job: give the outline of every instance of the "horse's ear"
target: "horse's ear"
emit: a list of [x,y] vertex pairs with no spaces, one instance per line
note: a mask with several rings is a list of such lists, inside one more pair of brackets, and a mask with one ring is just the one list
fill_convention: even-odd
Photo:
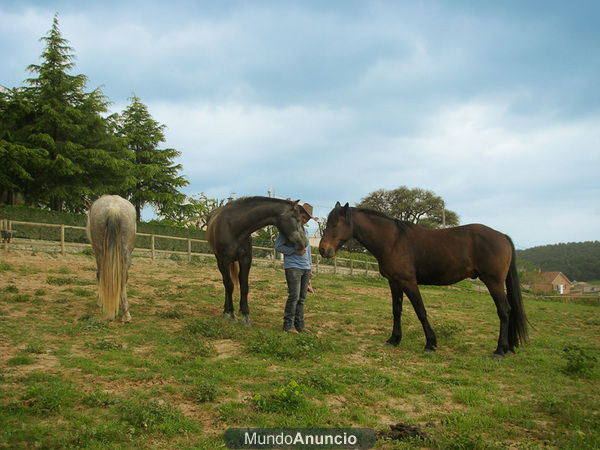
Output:
[[300,200],[299,199],[297,200],[292,202],[292,203],[291,207],[293,211],[298,211],[299,213],[299,204]]
[[347,220],[349,217],[349,203],[347,202],[342,208],[342,212],[346,218]]
[[335,208],[340,208],[341,206],[340,202],[338,200],[335,205]]

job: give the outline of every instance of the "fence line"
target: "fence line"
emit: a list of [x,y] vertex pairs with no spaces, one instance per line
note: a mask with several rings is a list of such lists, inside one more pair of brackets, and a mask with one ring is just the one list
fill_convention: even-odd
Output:
[[[65,229],[86,231],[85,227],[70,225],[27,222],[5,219],[0,219],[0,227],[2,231],[3,249],[6,253],[11,245],[14,249],[26,244],[41,246],[45,245],[52,246],[59,246],[61,255],[65,255],[68,248],[92,248],[89,243],[71,242],[65,241]],[[136,237],[150,237],[150,248],[136,247],[134,253],[142,254],[149,253],[152,260],[156,259],[158,254],[174,254],[186,256],[189,263],[193,256],[214,257],[213,253],[192,252],[192,243],[208,244],[208,240],[174,236],[170,236],[147,233],[136,233]],[[366,260],[359,260],[334,256],[332,265],[323,263],[320,255],[316,254],[313,269],[315,273],[324,272],[331,272],[335,274],[359,274],[380,276],[378,268],[378,263]],[[60,229],[60,241],[49,241],[37,239],[25,239],[15,237],[12,225],[37,226]],[[156,248],[156,238],[180,241],[187,241],[187,251],[175,250],[164,250]],[[254,250],[266,251],[270,253],[268,258],[252,258],[261,261],[267,261],[275,267],[282,262],[277,260],[277,251],[271,247],[252,246]],[[349,265],[349,267],[339,267],[338,261]],[[333,270],[327,270],[330,266]]]

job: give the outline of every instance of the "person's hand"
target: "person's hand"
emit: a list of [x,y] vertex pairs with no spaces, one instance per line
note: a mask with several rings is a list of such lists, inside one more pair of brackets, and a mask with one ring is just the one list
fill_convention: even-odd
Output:
[[305,249],[298,250],[295,252],[299,255],[304,255],[306,253],[306,249],[304,248]]

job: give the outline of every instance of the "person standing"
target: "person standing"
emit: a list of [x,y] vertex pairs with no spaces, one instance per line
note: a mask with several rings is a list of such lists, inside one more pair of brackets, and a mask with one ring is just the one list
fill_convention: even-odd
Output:
[[[275,249],[284,255],[284,266],[288,291],[288,296],[284,310],[283,327],[284,332],[292,333],[305,332],[304,313],[304,304],[310,283],[312,266],[310,242],[304,250],[296,251],[293,246],[287,243],[285,238],[281,233],[276,237]],[[304,226],[312,218],[313,208],[309,203],[303,203],[300,207],[300,216]],[[308,232],[305,227],[305,232],[308,238]]]

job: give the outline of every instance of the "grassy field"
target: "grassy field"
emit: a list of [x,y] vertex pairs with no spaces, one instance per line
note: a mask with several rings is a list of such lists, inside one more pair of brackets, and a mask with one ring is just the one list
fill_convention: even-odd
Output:
[[96,302],[95,264],[91,256],[16,252],[0,253],[0,447],[179,448],[223,448],[223,433],[230,427],[366,427],[385,432],[390,424],[403,423],[419,428],[426,438],[378,439],[375,448],[598,448],[600,444],[600,350],[600,307],[592,305],[551,302],[526,296],[524,306],[532,324],[530,344],[501,360],[491,359],[497,337],[498,321],[491,297],[471,290],[468,281],[449,288],[424,287],[421,292],[440,345],[436,353],[423,353],[424,334],[408,301],[404,302],[403,342],[396,349],[382,346],[391,332],[391,301],[385,279],[317,275],[312,279],[316,293],[308,297],[306,309],[307,334],[287,335],[280,331],[286,293],[285,278],[281,269],[253,267],[250,287],[251,329],[222,319],[223,287],[214,261],[185,263],[134,258],[128,290],[133,321],[128,325],[102,321]]

